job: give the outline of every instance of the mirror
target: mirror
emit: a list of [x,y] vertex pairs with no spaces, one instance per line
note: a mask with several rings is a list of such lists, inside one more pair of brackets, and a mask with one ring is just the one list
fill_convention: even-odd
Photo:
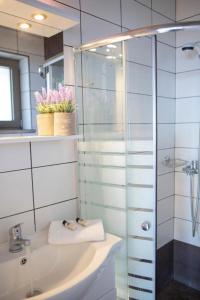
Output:
[[72,11],[68,12],[60,3],[55,4],[53,11],[50,4],[43,2],[34,2],[34,7],[31,1],[27,0],[20,1],[12,0],[8,0],[0,2],[0,99],[0,133],[12,133],[20,131],[34,131],[36,127],[36,119],[35,98],[34,93],[44,87],[48,89],[58,89],[58,83],[63,83],[64,79],[63,33],[63,31],[76,25],[78,22]]

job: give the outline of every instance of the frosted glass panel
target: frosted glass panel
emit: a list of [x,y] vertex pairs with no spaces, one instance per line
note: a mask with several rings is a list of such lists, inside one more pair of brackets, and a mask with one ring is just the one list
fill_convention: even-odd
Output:
[[[79,142],[79,161],[81,214],[87,218],[102,218],[104,227],[107,232],[117,235],[123,239],[123,246],[116,258],[116,274],[117,298],[122,299],[128,299],[128,281],[127,258],[127,222],[126,199],[126,151],[125,128],[125,118],[124,79],[123,64],[122,45],[119,43],[112,48],[108,52],[106,47],[97,48],[95,52],[88,51],[82,52],[82,94],[77,92],[77,96],[81,97],[77,102],[82,104],[79,108],[78,119],[80,132],[84,136]],[[77,64],[80,64],[80,58],[76,57]],[[77,82],[80,82],[80,78],[77,73]],[[118,226],[115,225],[118,219]]]
[[[155,121],[153,117],[153,105],[155,98],[153,94],[153,68],[152,53],[153,41],[149,38],[142,38],[126,41],[123,46],[118,42],[111,48],[106,46],[82,52],[76,54],[76,74],[77,90],[76,95],[79,106],[78,117],[78,126],[81,137],[79,144],[79,166],[80,208],[82,216],[88,218],[102,218],[106,232],[120,236],[123,240],[123,246],[116,259],[116,277],[117,299],[124,300],[131,298],[142,300],[155,300],[155,199],[155,176],[156,172],[154,147],[155,143]],[[142,223],[147,221],[150,223],[150,229],[146,231],[141,228]],[[80,64],[83,72],[80,75]]]
[[12,94],[11,75],[11,71],[9,67],[0,66],[0,92],[1,90],[0,99],[0,121],[12,121],[13,117],[12,116]]

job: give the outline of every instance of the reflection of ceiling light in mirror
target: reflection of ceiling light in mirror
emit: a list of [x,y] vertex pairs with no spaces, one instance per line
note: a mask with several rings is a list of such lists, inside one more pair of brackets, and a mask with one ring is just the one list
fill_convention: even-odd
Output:
[[124,56],[120,53],[119,56],[120,57]]
[[109,50],[107,47],[106,52],[110,52],[110,48]]
[[39,14],[33,14],[32,16],[35,20],[40,21],[42,21],[47,18],[47,16],[43,14],[37,13]]
[[117,46],[112,44],[108,44],[107,47],[108,48],[113,48],[113,49],[117,48]]
[[20,28],[20,29],[25,30],[29,29],[31,26],[30,24],[23,22],[16,25]]
[[88,51],[92,52],[96,52],[96,48],[93,48]]
[[106,56],[107,59],[116,59],[116,57],[114,56]]

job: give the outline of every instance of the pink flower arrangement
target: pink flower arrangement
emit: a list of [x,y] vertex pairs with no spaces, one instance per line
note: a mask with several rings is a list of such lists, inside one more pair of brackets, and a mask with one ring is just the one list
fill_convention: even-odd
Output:
[[50,90],[46,91],[44,87],[40,93],[39,91],[35,92],[35,96],[37,104],[36,105],[38,113],[43,113],[64,112],[71,113],[75,110],[74,97],[73,92],[71,87],[66,87],[59,83],[58,90]]

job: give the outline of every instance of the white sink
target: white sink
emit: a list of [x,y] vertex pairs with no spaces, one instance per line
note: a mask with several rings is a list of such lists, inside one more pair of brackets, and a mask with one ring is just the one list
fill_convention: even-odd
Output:
[[0,245],[0,300],[18,300],[27,299],[27,294],[33,289],[42,291],[40,295],[29,298],[36,300],[48,299],[55,300],[76,300],[83,299],[86,294],[94,282],[98,279],[113,256],[120,247],[121,239],[110,234],[106,234],[106,240],[102,242],[85,243],[73,245],[61,246],[54,246],[47,244],[47,233],[41,233],[33,237],[31,256],[26,249],[18,254],[8,253],[8,245]]

